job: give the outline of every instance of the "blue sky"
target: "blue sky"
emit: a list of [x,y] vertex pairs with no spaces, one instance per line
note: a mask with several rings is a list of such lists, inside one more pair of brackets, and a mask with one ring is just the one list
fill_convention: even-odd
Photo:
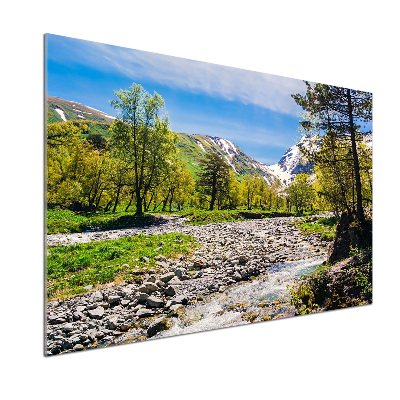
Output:
[[47,94],[78,102],[116,116],[116,112],[110,105],[114,92],[120,89],[128,89],[133,82],[141,84],[149,93],[158,92],[164,99],[167,112],[169,116],[171,130],[178,132],[204,134],[226,138],[237,144],[243,151],[257,160],[269,164],[276,163],[288,148],[299,141],[298,123],[301,110],[290,96],[293,93],[305,93],[305,84],[299,80],[158,54],[53,35],[47,35]]

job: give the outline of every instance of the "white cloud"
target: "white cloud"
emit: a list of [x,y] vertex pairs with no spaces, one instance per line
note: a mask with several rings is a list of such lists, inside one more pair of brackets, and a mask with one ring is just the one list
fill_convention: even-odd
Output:
[[153,53],[106,45],[93,42],[83,42],[85,50],[79,54],[98,67],[115,69],[134,81],[143,78],[151,79],[156,82],[173,88],[177,87],[195,93],[204,93],[216,98],[221,98],[233,101],[239,101],[245,104],[253,104],[269,110],[292,115],[298,115],[300,109],[291,97],[292,93],[304,92],[305,86],[303,82],[299,80],[223,66]]

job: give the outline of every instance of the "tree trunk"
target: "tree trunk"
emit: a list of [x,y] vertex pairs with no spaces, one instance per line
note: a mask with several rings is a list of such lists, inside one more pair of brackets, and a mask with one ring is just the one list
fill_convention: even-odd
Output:
[[170,195],[170,191],[168,191],[168,193],[163,202],[162,212],[164,212]]
[[141,196],[140,195],[140,191],[137,190],[136,193],[136,210],[135,215],[139,216],[143,215],[143,200]]
[[110,200],[107,204],[104,210],[105,212],[109,211],[110,208],[112,203],[112,200]]
[[214,204],[216,199],[217,190],[216,189],[216,177],[214,176],[213,178],[212,189],[210,205],[210,210],[211,212],[214,208]]
[[118,188],[117,193],[114,205],[112,212],[114,213],[116,210],[119,200],[120,192],[121,188],[119,186]]
[[365,218],[362,203],[362,194],[360,172],[359,163],[356,144],[355,130],[353,118],[353,111],[351,93],[350,89],[347,89],[347,96],[349,116],[350,127],[351,141],[353,157],[356,188],[357,202],[357,216],[360,222],[363,224],[365,223]]
[[131,196],[127,206],[126,205],[125,212],[127,212],[129,208],[130,207],[133,200],[134,194],[135,192],[132,190]]

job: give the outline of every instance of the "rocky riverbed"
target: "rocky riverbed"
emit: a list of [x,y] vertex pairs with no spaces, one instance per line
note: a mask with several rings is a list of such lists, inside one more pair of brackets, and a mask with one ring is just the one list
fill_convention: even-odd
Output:
[[[157,262],[158,271],[150,270],[142,277],[142,283],[129,282],[113,283],[97,288],[88,288],[88,293],[67,299],[49,302],[47,306],[47,355],[82,350],[122,342],[143,340],[164,335],[172,326],[175,319],[193,305],[209,302],[213,298],[224,295],[247,281],[255,285],[259,282],[266,282],[270,287],[276,276],[276,271],[285,267],[286,263],[296,264],[302,260],[324,260],[329,242],[322,241],[316,236],[305,236],[291,224],[297,217],[275,218],[194,226],[184,224],[183,219],[170,219],[166,224],[143,228],[61,235],[48,235],[48,246],[63,245],[100,240],[109,240],[141,233],[151,235],[175,232],[192,235],[200,245],[191,258],[182,256],[175,260],[167,259],[160,255]],[[254,319],[250,307],[243,302],[239,306],[241,312],[234,317],[244,321],[251,322],[284,316],[287,311],[278,302],[266,300],[261,307],[270,311]],[[182,330],[175,333],[186,333]]]

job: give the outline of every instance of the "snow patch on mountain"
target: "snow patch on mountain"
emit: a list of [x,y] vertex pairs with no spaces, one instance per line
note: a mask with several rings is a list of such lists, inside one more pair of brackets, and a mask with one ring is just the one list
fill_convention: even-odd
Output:
[[195,138],[197,145],[198,143],[198,146],[203,150],[201,151],[206,152],[205,148],[204,147],[200,140],[196,139]]
[[231,158],[238,154],[238,149],[236,145],[230,141],[226,139],[224,139],[217,137],[213,137],[209,136],[208,138],[216,145],[228,156]]
[[57,113],[59,114],[63,121],[67,121],[67,119],[64,112],[61,108],[55,107],[57,108],[54,108]]

